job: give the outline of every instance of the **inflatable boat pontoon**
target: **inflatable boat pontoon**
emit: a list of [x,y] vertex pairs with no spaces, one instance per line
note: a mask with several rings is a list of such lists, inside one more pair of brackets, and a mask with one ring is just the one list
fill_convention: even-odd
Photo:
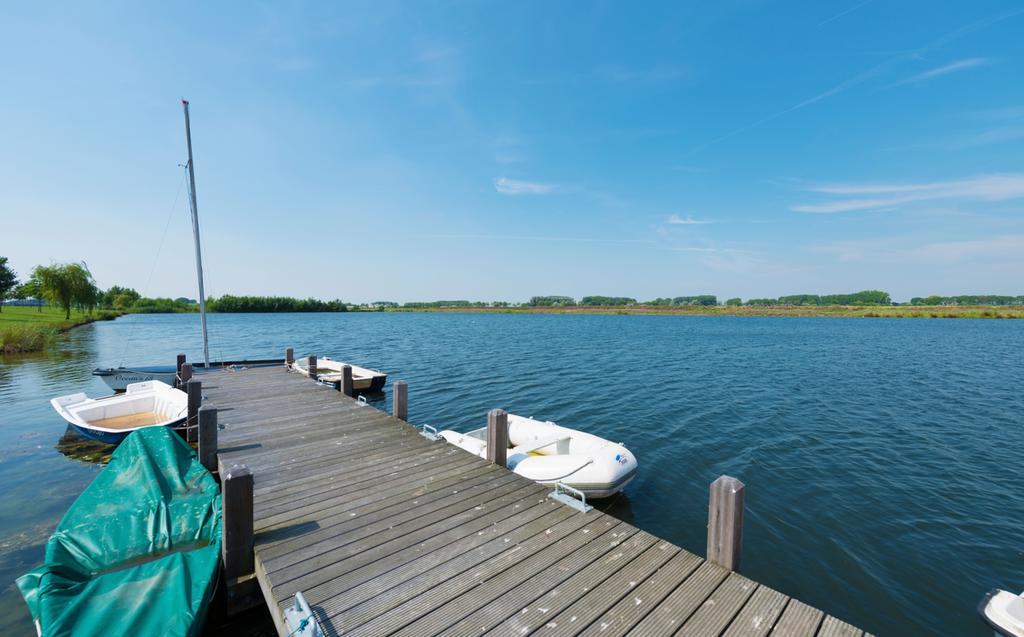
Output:
[[[604,498],[618,493],[636,476],[637,462],[633,454],[620,443],[614,443],[594,435],[560,426],[552,422],[544,422],[509,413],[508,418],[510,448],[507,454],[507,467],[522,476],[542,484],[551,485],[560,482],[585,494],[587,498]],[[463,434],[451,430],[439,431],[438,437],[475,455],[486,457],[487,427]]]

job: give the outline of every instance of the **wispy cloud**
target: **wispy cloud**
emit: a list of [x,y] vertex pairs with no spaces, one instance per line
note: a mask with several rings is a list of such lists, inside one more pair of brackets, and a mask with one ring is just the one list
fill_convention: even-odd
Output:
[[995,61],[990,58],[976,57],[964,59],[920,73],[890,85],[889,88],[912,84],[920,83],[935,78],[970,69],[992,64]]
[[726,248],[702,247],[687,246],[685,247],[678,247],[668,248],[670,251],[685,252],[712,253],[723,254],[753,254],[753,251],[740,249]]
[[829,23],[845,16],[855,11],[872,2],[872,0],[864,0],[851,7],[820,22],[815,27],[819,28]]
[[547,194],[556,190],[557,186],[550,184],[510,179],[506,177],[495,178],[494,184],[495,190],[499,193],[512,196],[523,195],[532,195]]
[[633,68],[618,64],[600,66],[593,71],[594,75],[598,80],[609,83],[638,83],[657,84],[671,82],[686,78],[690,73],[689,69],[677,66],[645,68],[641,69]]
[[792,207],[793,211],[811,213],[831,213],[888,208],[921,201],[952,200],[995,202],[1024,198],[1024,172],[987,175],[952,181],[917,183],[854,184],[827,185],[808,188],[809,191],[824,194],[854,196],[813,204],[803,204]]
[[1008,259],[1014,262],[1024,262],[1024,235],[1002,235],[988,238],[953,241],[941,241],[913,244],[912,239],[896,237],[862,240],[839,241],[813,246],[813,251],[832,254],[841,262],[861,262],[935,265],[982,260],[1006,263]]
[[652,240],[644,239],[619,239],[595,237],[555,236],[498,235],[480,234],[447,234],[443,235],[436,235],[432,238],[445,239],[499,240],[509,240],[535,242],[563,242],[586,243],[603,243],[629,245],[647,245],[656,243]]
[[698,225],[716,223],[711,220],[705,220],[693,219],[692,217],[688,216],[684,218],[677,214],[673,214],[667,219],[667,223],[674,225]]
[[1017,9],[990,16],[949,32],[923,46],[913,50],[900,53],[863,72],[854,75],[827,90],[799,102],[791,106],[732,130],[691,149],[690,154],[696,153],[779,118],[856,87],[874,78],[896,64],[910,60],[919,59],[926,53],[940,48],[958,39],[1002,21],[1023,14],[1024,9]]

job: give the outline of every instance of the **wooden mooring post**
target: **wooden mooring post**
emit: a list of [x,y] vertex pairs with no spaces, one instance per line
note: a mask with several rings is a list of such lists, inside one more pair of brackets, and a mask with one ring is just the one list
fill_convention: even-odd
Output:
[[176,376],[173,385],[176,389],[178,387],[183,365],[186,363],[186,355],[183,353],[178,353],[176,359]]
[[742,552],[742,539],[745,485],[738,479],[723,475],[716,479],[710,486],[707,546],[707,560],[733,571],[739,571]]
[[201,392],[202,384],[198,379],[191,379],[186,383],[187,391],[186,441],[193,442],[197,440],[198,419],[198,415],[202,400],[202,396]]
[[493,409],[488,414],[486,459],[500,466],[505,467],[507,463],[508,433],[508,413],[502,409]]
[[403,380],[399,380],[394,383],[392,388],[393,392],[393,396],[392,415],[396,418],[408,422],[408,386],[407,382]]
[[291,366],[294,362],[294,349],[290,347],[285,349],[285,364]]
[[233,464],[229,467],[220,466],[222,497],[222,559],[227,595],[227,609],[229,616],[260,603],[259,586],[255,575],[254,540],[254,476],[246,465]]
[[343,365],[341,371],[341,379],[338,384],[338,390],[347,396],[352,397],[354,396],[354,389],[353,384],[352,369],[350,365]]
[[192,365],[189,363],[183,363],[178,371],[178,388],[184,391],[193,374],[192,369]]
[[318,376],[317,363],[317,358],[315,354],[310,354],[308,358],[308,373],[310,378],[316,381]]
[[218,435],[217,437],[218,422],[217,409],[210,405],[202,405],[198,411],[198,458],[200,462],[208,471],[213,472],[217,470]]

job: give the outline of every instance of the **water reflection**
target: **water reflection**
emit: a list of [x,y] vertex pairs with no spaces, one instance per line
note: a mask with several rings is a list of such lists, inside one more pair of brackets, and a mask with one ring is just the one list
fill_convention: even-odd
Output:
[[116,450],[117,446],[106,444],[86,438],[78,433],[69,425],[64,434],[58,441],[54,448],[61,454],[71,459],[92,464],[100,463],[104,465],[109,462],[111,454]]

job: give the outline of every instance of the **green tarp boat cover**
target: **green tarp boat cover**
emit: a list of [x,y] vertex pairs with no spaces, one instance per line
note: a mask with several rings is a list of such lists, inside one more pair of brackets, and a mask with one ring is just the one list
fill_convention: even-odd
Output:
[[139,635],[187,636],[200,634],[206,609],[214,590],[220,550],[221,507],[218,486],[179,435],[164,427],[151,427],[135,431],[121,443],[108,464],[71,506],[47,543],[44,563],[16,581],[42,636]]

